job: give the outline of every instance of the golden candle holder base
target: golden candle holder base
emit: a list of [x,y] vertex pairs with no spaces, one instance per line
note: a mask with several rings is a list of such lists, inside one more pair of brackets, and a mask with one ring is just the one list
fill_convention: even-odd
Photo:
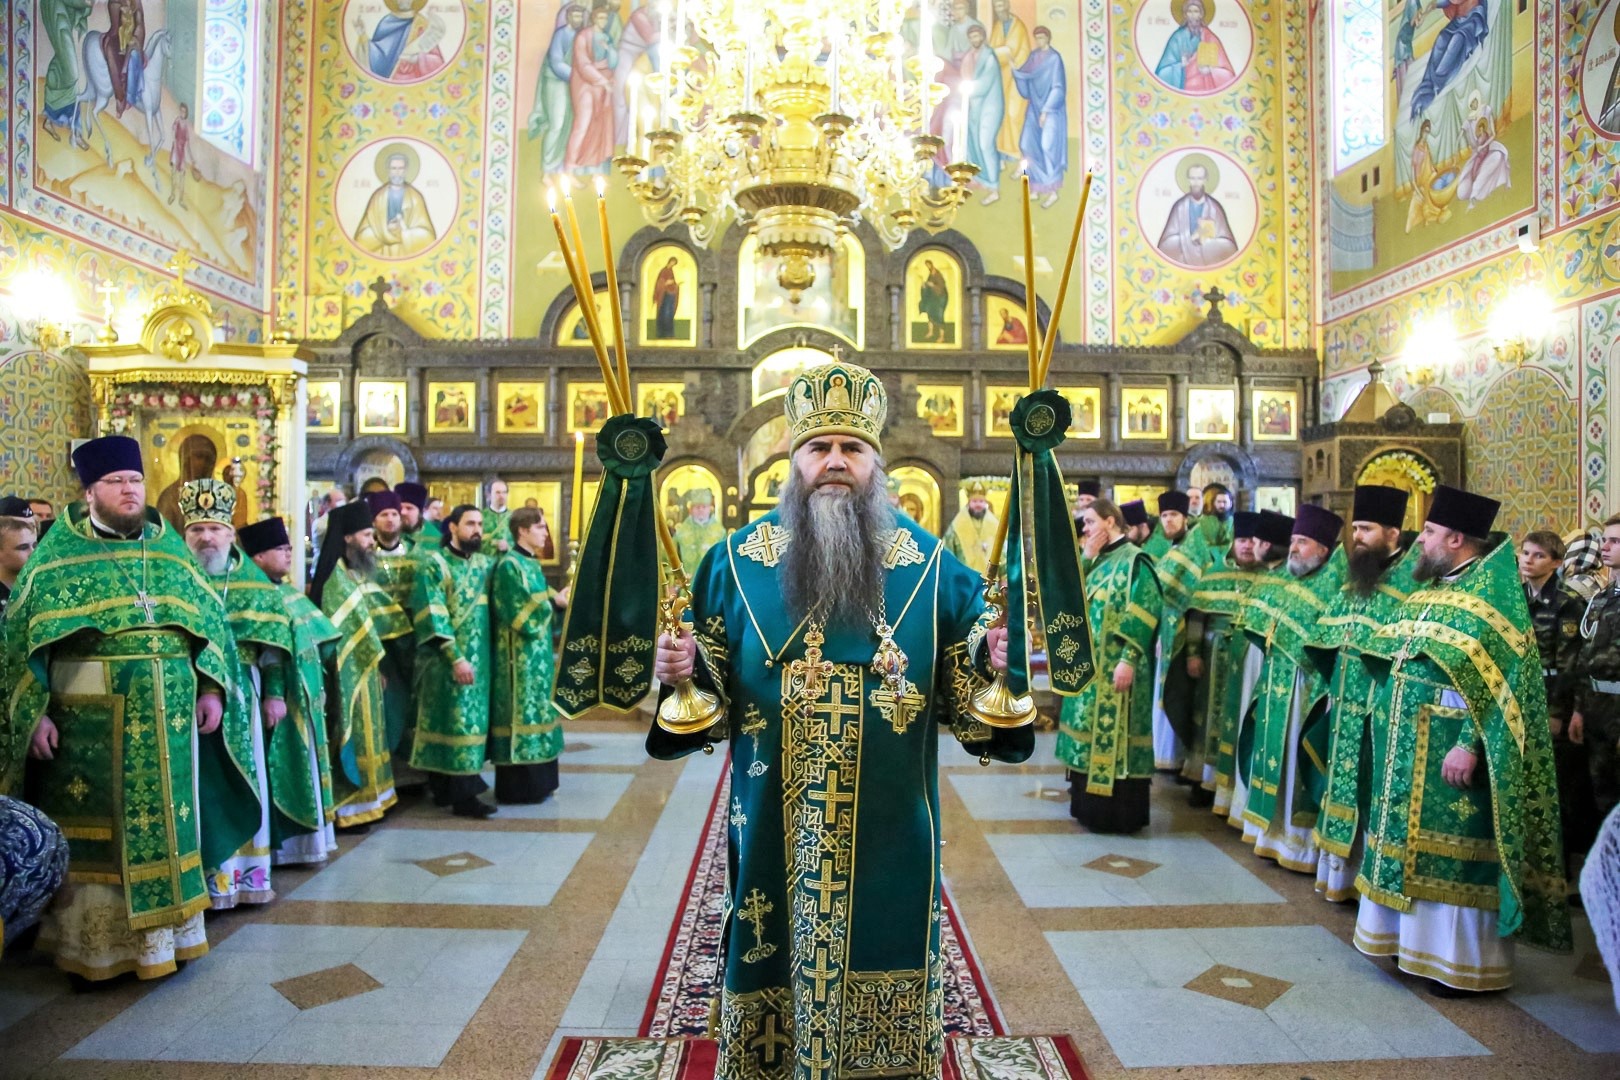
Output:
[[678,148],[681,140],[680,134],[674,130],[666,128],[649,131],[646,135],[650,150],[650,158],[652,162],[666,163]]
[[[659,703],[656,720],[659,727],[672,734],[684,736],[702,733],[720,721],[724,714],[724,707],[716,694],[697,688],[690,677],[675,684],[672,694]],[[692,602],[683,571],[677,565],[665,568],[668,593],[661,606],[660,630],[678,641],[687,631],[682,622],[682,616]]]
[[615,156],[612,160],[612,164],[627,180],[635,181],[648,166],[649,161],[629,152]]
[[1015,729],[1031,725],[1039,714],[1031,696],[1027,694],[1020,696],[1012,694],[1003,674],[998,673],[990,684],[973,695],[967,708],[970,715],[988,726],[999,729]]
[[912,137],[916,160],[923,162],[932,161],[945,146],[945,140],[940,136],[929,134],[923,134]]
[[968,185],[980,172],[979,166],[968,161],[949,162],[945,167],[945,171],[956,187],[965,189]]

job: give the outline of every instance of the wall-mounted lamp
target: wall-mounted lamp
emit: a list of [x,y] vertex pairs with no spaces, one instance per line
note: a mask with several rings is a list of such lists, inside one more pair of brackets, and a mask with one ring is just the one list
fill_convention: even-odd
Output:
[[1408,382],[1421,388],[1433,385],[1438,379],[1440,371],[1456,359],[1460,352],[1455,327],[1446,314],[1434,314],[1421,319],[1415,323],[1404,347],[1401,358]]
[[1521,366],[1538,356],[1543,348],[1553,322],[1553,303],[1547,293],[1536,285],[1516,287],[1506,295],[1491,316],[1488,326],[1488,334],[1493,351],[1500,362],[1515,366]]
[[72,302],[72,289],[59,276],[43,269],[33,268],[19,275],[8,283],[13,317],[17,320],[21,336],[46,352],[56,350],[72,343],[72,324],[76,315]]

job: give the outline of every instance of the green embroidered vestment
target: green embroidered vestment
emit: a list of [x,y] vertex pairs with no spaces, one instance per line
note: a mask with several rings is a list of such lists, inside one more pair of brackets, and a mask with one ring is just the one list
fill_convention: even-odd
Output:
[[494,668],[490,712],[490,758],[498,765],[539,764],[559,758],[564,738],[560,714],[551,701],[555,672],[555,655],[552,639],[553,616],[552,593],[539,560],[515,547],[496,562],[490,584],[494,638]]
[[[462,557],[446,547],[427,551],[420,557],[413,604],[418,651],[415,659],[417,719],[411,762],[415,768],[452,775],[477,775],[485,764],[490,725],[490,666],[492,658],[489,605],[489,583],[494,562],[481,552]],[[452,676],[453,663],[464,658],[475,671],[471,685],[457,684]]]
[[[1461,574],[1412,591],[1391,620],[1367,640],[1362,656],[1375,681],[1371,797],[1362,870],[1356,883],[1363,895],[1397,911],[1409,911],[1415,899],[1498,911],[1498,934],[1564,952],[1571,947],[1557,790],[1540,657],[1518,572],[1514,544],[1498,532],[1489,552]],[[1442,762],[1453,746],[1474,750],[1478,761],[1472,786],[1459,792],[1441,779]]]
[[[730,910],[720,1017],[718,1078],[816,1079],[938,1075],[943,1051],[939,917],[938,730],[946,726],[972,752],[1014,762],[1026,760],[1033,749],[1033,728],[997,732],[970,719],[963,709],[972,692],[988,683],[989,669],[976,659],[984,633],[981,577],[944,553],[939,541],[902,516],[887,547],[883,609],[908,660],[900,686],[888,687],[872,668],[878,640],[871,625],[827,627],[819,661],[806,658],[805,625],[784,611],[777,566],[791,538],[773,511],[713,548],[696,572],[692,613],[700,657],[698,683],[723,695],[732,743],[729,849]],[[669,759],[702,747],[710,736],[676,737],[655,726],[648,737],[649,753]]]
[[[288,583],[276,586],[288,618],[292,640],[292,668],[288,677],[287,716],[268,737],[267,756],[304,765],[295,775],[291,768],[285,776],[272,771],[272,848],[277,848],[290,836],[317,832],[333,819],[333,793],[327,734],[328,693],[336,693],[336,644],[342,636],[337,628],[303,593]],[[316,772],[308,765],[313,759]]]
[[39,763],[37,803],[62,829],[71,847],[68,881],[122,887],[131,931],[176,926],[211,905],[204,878],[197,789],[201,782],[219,843],[232,851],[252,836],[259,819],[253,777],[242,774],[221,732],[196,736],[194,709],[200,682],[230,691],[235,648],[222,610],[178,534],[149,509],[141,540],[103,540],[93,531],[84,508],[76,503],[40,543],[19,577],[3,623],[5,682],[10,692],[0,731],[0,790],[18,791],[30,739],[42,716],[50,715],[60,739],[52,761]]
[[[1095,795],[1112,795],[1116,780],[1151,777],[1154,771],[1151,669],[1155,637],[1162,603],[1161,587],[1151,562],[1141,550],[1127,541],[1105,550],[1085,568],[1086,599],[1093,640],[1097,649],[1096,676],[1080,695],[1063,699],[1056,750],[1057,756],[1070,770],[1087,775],[1086,791]],[[1122,694],[1113,687],[1113,671],[1122,660],[1135,668],[1134,684]]]
[[1157,525],[1148,545],[1161,553],[1152,556],[1152,564],[1158,576],[1163,596],[1162,610],[1157,627],[1158,653],[1154,678],[1161,691],[1161,707],[1183,745],[1191,750],[1193,738],[1192,682],[1185,669],[1185,617],[1201,576],[1221,559],[1210,549],[1203,533],[1190,525],[1180,541],[1172,543],[1163,535],[1162,527]]
[[1417,586],[1411,572],[1421,552],[1414,544],[1383,572],[1370,594],[1362,596],[1347,579],[1324,614],[1313,625],[1307,644],[1307,654],[1330,684],[1330,702],[1327,723],[1329,732],[1326,776],[1320,815],[1314,832],[1320,848],[1340,857],[1349,857],[1366,810],[1369,790],[1373,679],[1361,658],[1371,637],[1395,618],[1400,605]]
[[[1262,649],[1264,658],[1252,706],[1249,750],[1238,749],[1245,756],[1249,795],[1243,818],[1265,832],[1288,800],[1283,790],[1288,755],[1297,753],[1292,803],[1294,820],[1286,824],[1309,828],[1315,824],[1326,769],[1327,733],[1323,720],[1329,684],[1305,652],[1311,630],[1336,596],[1345,578],[1344,546],[1337,544],[1323,566],[1301,579],[1284,570],[1266,577],[1248,593],[1243,629],[1251,642]],[[1296,692],[1302,696],[1297,706],[1303,718],[1297,746],[1288,746]]]
[[1263,565],[1245,569],[1233,563],[1223,563],[1201,577],[1188,611],[1202,612],[1205,617],[1205,672],[1195,699],[1196,734],[1202,741],[1204,762],[1214,765],[1216,789],[1233,785],[1236,735],[1243,705],[1242,673],[1249,647],[1248,637],[1242,632],[1240,614],[1250,592],[1268,573]]
[[379,819],[396,801],[392,764],[386,737],[380,669],[385,649],[375,621],[376,606],[369,597],[377,586],[357,580],[345,565],[335,569],[324,585],[319,606],[339,632],[336,661],[341,721],[334,734],[338,753],[333,779],[339,823],[362,824]]

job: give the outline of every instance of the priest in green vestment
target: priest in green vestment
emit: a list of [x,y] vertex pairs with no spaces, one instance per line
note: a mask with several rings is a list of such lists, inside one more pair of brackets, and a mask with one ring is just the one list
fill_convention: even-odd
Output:
[[306,595],[288,582],[293,556],[290,538],[282,518],[272,517],[237,529],[237,544],[274,585],[288,618],[292,643],[292,665],[287,677],[286,716],[267,736],[267,756],[274,764],[270,771],[270,841],[272,866],[323,864],[337,848],[334,829],[335,813],[327,731],[328,704],[336,705],[336,642],[342,637],[334,625]]
[[480,775],[486,760],[490,730],[490,679],[493,656],[489,607],[489,582],[495,562],[483,551],[482,512],[472,505],[460,505],[445,520],[442,546],[425,549],[420,557],[413,603],[417,647],[416,668],[417,721],[411,764],[428,774],[428,784],[436,805],[449,806],[456,816],[480,818],[495,814],[495,808],[477,797],[488,788]]
[[1304,651],[1313,625],[1332,601],[1344,581],[1343,518],[1319,505],[1301,505],[1295,518],[1285,574],[1269,576],[1249,593],[1243,631],[1262,651],[1263,661],[1254,697],[1251,718],[1238,749],[1247,782],[1247,798],[1243,812],[1245,842],[1253,842],[1255,853],[1291,870],[1315,875],[1319,856],[1313,836],[1325,772],[1327,681]]
[[718,1077],[829,1080],[838,1077],[938,1076],[944,1047],[941,1006],[938,732],[945,727],[975,756],[1019,763],[1033,750],[1033,730],[989,728],[968,713],[969,698],[1006,664],[1006,635],[983,615],[983,579],[946,552],[939,541],[889,506],[879,438],[888,408],[882,381],[856,364],[837,362],[812,367],[796,377],[784,398],[792,438],[790,475],[777,508],[716,545],[695,571],[691,633],[659,640],[655,674],[668,685],[693,674],[699,686],[720,695],[726,711],[716,728],[684,736],[654,726],[647,747],[656,758],[676,758],[730,735],[732,800],[728,809],[730,912],[720,1003]]
[[1071,785],[1071,816],[1095,832],[1130,833],[1148,826],[1151,782],[1154,770],[1150,674],[1163,595],[1150,559],[1126,538],[1123,513],[1110,501],[1097,496],[1082,512],[1085,588],[1092,640],[1099,651],[1096,660],[1098,674],[1080,695],[1063,699],[1055,753],[1067,768]]
[[555,676],[555,652],[552,637],[554,611],[566,605],[566,594],[550,589],[541,560],[550,543],[549,528],[540,510],[526,506],[513,511],[508,523],[511,549],[496,562],[490,584],[493,659],[489,752],[496,769],[496,801],[505,804],[539,804],[559,787],[558,761],[564,742],[561,715],[551,701]]
[[332,509],[309,594],[340,633],[336,662],[339,715],[330,744],[335,751],[332,769],[337,827],[360,829],[381,818],[397,801],[383,706],[383,690],[380,671],[385,649],[376,614],[383,605],[370,599],[374,592],[387,599],[373,580],[375,535],[370,510],[361,500]]
[[[1193,735],[1188,762],[1201,764],[1198,782],[1191,790],[1188,803],[1197,809],[1215,806],[1221,785],[1220,762],[1235,752],[1230,742],[1236,723],[1228,723],[1228,713],[1243,701],[1242,682],[1249,641],[1234,624],[1249,590],[1261,579],[1267,569],[1258,535],[1259,512],[1240,511],[1233,515],[1232,539],[1220,561],[1200,578],[1187,611],[1185,662],[1188,675],[1193,681]],[[1231,777],[1227,771],[1227,804],[1216,812],[1224,814],[1229,805]]]
[[[220,863],[204,863],[212,904],[216,910],[232,909],[240,904],[264,904],[274,899],[270,858],[271,774],[301,767],[302,762],[269,759],[267,734],[285,718],[292,635],[278,591],[254,564],[234,548],[235,488],[221,480],[205,478],[182,482],[177,501],[184,540],[224,608],[234,644],[235,671],[226,712],[227,743],[235,744],[232,733],[240,727],[245,768],[256,782],[258,826],[250,839]],[[211,820],[205,815],[203,825],[206,834]]]
[[1374,680],[1370,799],[1354,944],[1367,955],[1394,956],[1401,970],[1433,980],[1435,992],[1446,996],[1511,987],[1514,941],[1560,951],[1572,948],[1556,781],[1540,657],[1512,546],[1505,534],[1491,532],[1499,502],[1443,485],[1437,487],[1417,544],[1422,549],[1412,574],[1418,586],[1366,644],[1362,657]]
[[379,608],[379,629],[384,639],[385,655],[380,670],[384,684],[384,712],[387,728],[387,742],[395,757],[396,780],[401,766],[409,760],[414,730],[414,675],[415,633],[411,631],[417,560],[416,545],[407,541],[402,518],[403,500],[393,490],[368,491],[363,498],[371,513],[376,542],[374,582],[389,601]]
[[1219,483],[1209,483],[1202,490],[1202,512],[1196,520],[1194,526],[1201,534],[1208,548],[1213,551],[1225,552],[1234,538],[1234,503],[1232,493],[1226,485]]
[[512,511],[509,505],[509,486],[505,480],[495,476],[484,485],[485,504],[481,511],[481,518],[484,535],[491,538],[489,545],[495,554],[503,553],[510,549],[508,523]]
[[1401,602],[1416,587],[1411,575],[1416,560],[1410,538],[1401,532],[1409,496],[1405,490],[1376,485],[1359,485],[1353,492],[1350,538],[1347,549],[1345,582],[1308,634],[1306,653],[1329,683],[1327,758],[1323,795],[1314,835],[1320,853],[1316,888],[1329,901],[1340,902],[1358,898],[1354,883],[1359,867],[1359,849],[1370,780],[1372,678],[1360,658],[1367,640],[1393,618]]
[[686,495],[686,514],[674,530],[673,535],[682,564],[689,569],[695,569],[709,549],[724,539],[726,530],[715,515],[714,493],[706,488],[697,488]]
[[1146,545],[1153,534],[1156,524],[1146,510],[1144,500],[1137,499],[1118,504],[1126,527],[1125,535],[1128,540],[1146,553]]
[[[1185,615],[1200,577],[1216,559],[1201,532],[1189,525],[1190,498],[1186,492],[1168,489],[1158,497],[1159,524],[1144,550],[1152,559],[1163,594],[1163,608],[1157,627],[1157,655],[1153,675],[1153,745],[1156,768],[1177,773],[1185,779],[1200,779],[1202,763],[1188,760],[1193,731],[1193,685],[1185,667]],[[1190,763],[1194,771],[1192,778],[1184,774]]]
[[233,671],[230,633],[220,606],[195,602],[212,591],[177,533],[148,508],[139,443],[124,436],[110,436],[83,443],[72,455],[85,495],[45,536],[19,577],[3,624],[5,680],[10,690],[0,728],[0,790],[21,795],[51,817],[69,838],[69,890],[44,916],[38,947],[54,954],[57,966],[85,980],[104,980],[132,971],[142,979],[158,978],[208,951],[202,913],[209,905],[200,817],[214,815],[212,839],[228,854],[250,838],[258,821],[253,786],[224,743],[220,730]]
[[414,550],[419,544],[426,543],[433,544],[438,542],[440,534],[437,521],[428,521],[423,513],[430,498],[426,486],[411,480],[395,484],[394,491],[401,499],[400,512],[405,543]]

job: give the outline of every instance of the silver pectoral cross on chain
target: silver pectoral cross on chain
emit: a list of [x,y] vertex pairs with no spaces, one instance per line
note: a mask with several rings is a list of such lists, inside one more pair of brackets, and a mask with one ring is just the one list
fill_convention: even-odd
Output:
[[155,624],[155,616],[154,611],[156,604],[148,595],[144,589],[137,589],[136,598],[133,603],[136,607],[143,609],[145,622],[149,624]]

